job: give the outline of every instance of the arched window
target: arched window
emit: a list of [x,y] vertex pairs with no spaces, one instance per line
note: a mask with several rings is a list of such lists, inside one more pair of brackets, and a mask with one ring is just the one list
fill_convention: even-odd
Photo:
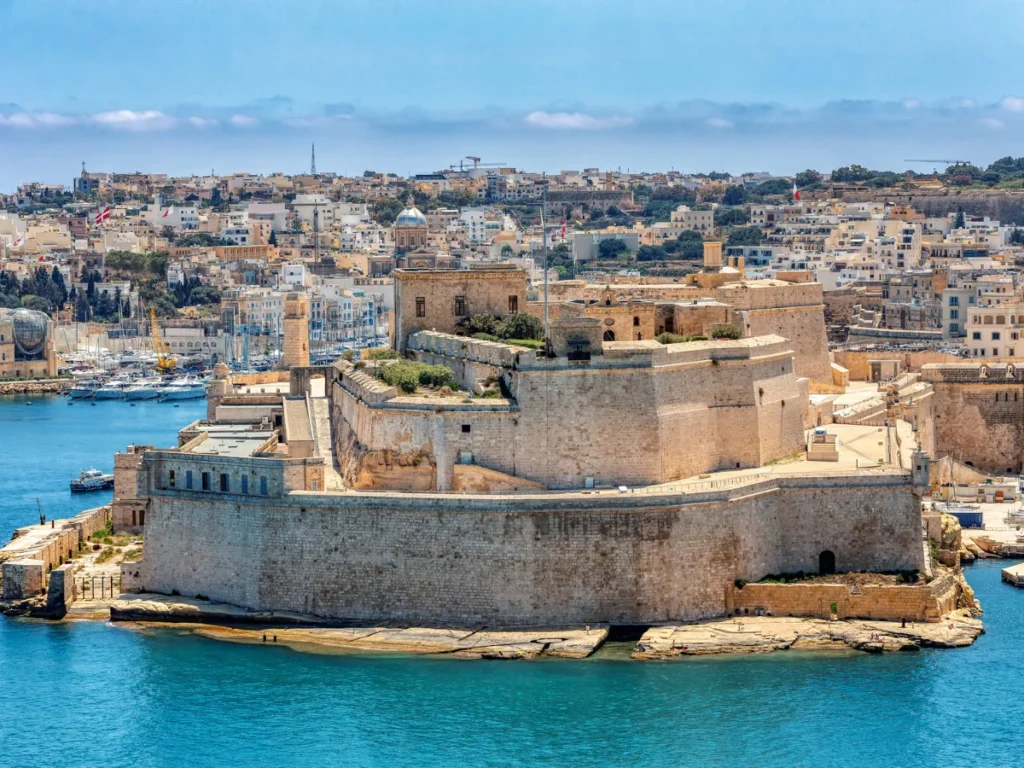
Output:
[[638,327],[640,325],[640,321],[639,317],[635,316],[634,315],[633,321],[633,325],[634,327]]
[[615,341],[615,333],[611,330],[606,330],[603,335],[603,341]]
[[1006,318],[1003,316],[997,316],[996,319],[996,324],[998,324],[1002,325],[1006,323]]

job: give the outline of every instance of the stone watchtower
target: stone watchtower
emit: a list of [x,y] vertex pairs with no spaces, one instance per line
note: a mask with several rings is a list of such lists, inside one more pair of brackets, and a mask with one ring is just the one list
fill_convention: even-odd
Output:
[[283,369],[287,370],[293,367],[306,367],[310,364],[308,331],[309,317],[309,306],[308,299],[305,293],[292,292],[285,295],[283,324],[284,338],[281,364]]

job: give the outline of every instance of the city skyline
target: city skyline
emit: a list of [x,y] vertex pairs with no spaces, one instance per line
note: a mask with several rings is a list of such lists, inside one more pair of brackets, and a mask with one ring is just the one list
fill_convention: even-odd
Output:
[[0,172],[0,189],[9,191],[25,180],[67,180],[80,169],[164,171],[182,175],[216,171],[297,172],[308,166],[308,144],[321,146],[321,168],[351,175],[369,168],[404,174],[445,168],[470,153],[521,167],[551,171],[574,167],[793,172],[810,166],[823,171],[854,162],[903,171],[908,156],[968,159],[982,165],[1014,151],[1024,136],[1024,93],[1016,81],[1012,49],[988,45],[963,56],[921,57],[921,47],[954,51],[969,33],[998,27],[1005,34],[1024,28],[1024,11],[1006,2],[981,2],[965,17],[955,3],[859,3],[855,7],[826,9],[802,0],[774,4],[732,2],[729,13],[705,3],[651,3],[627,13],[611,3],[447,3],[441,8],[405,2],[295,5],[181,3],[166,7],[109,0],[101,5],[67,2],[59,15],[22,0],[0,1],[0,27],[47,30],[47,54],[41,58],[32,36],[11,35],[0,53],[0,66],[19,75],[0,84],[0,141],[8,150]]

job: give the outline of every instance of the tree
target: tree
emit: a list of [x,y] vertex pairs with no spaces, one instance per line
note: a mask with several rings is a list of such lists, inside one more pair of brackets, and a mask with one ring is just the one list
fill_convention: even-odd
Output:
[[611,260],[620,257],[624,252],[628,252],[628,247],[623,239],[616,238],[602,240],[598,246],[599,258],[603,260]]
[[739,226],[747,224],[749,220],[749,215],[745,209],[740,207],[720,209],[715,213],[715,224],[719,226]]
[[723,204],[731,206],[736,206],[741,205],[745,202],[747,197],[745,188],[741,185],[734,185],[728,187],[723,197]]
[[1024,230],[1015,227],[1011,232],[1009,238],[1009,243],[1015,245],[1024,245]]
[[272,246],[277,246],[278,244],[276,233],[275,231],[272,231],[268,240],[268,244]]
[[497,318],[493,314],[487,313],[479,313],[468,318],[465,322],[465,327],[468,334],[473,335],[479,333],[483,333],[491,335],[495,335],[498,322]]
[[668,254],[665,248],[661,246],[651,246],[643,245],[638,249],[636,257],[637,261],[663,261],[668,258]]
[[958,207],[954,221],[953,225],[954,229],[961,229],[965,227],[965,217],[964,212],[962,207]]
[[807,170],[797,173],[794,178],[796,185],[801,188],[811,186],[816,184],[820,184],[822,177],[820,173],[811,169],[807,169]]
[[733,326],[719,326],[712,331],[712,338],[717,339],[737,339],[741,338],[741,333],[739,329]]
[[52,310],[52,305],[46,298],[39,296],[30,294],[21,297],[21,306],[33,310],[48,313]]
[[757,226],[748,226],[735,229],[730,233],[727,241],[727,245],[759,245],[764,237],[761,228]]
[[524,313],[511,313],[498,322],[495,330],[497,336],[503,339],[542,339],[544,334],[543,324],[537,317]]
[[833,171],[831,175],[832,180],[836,182],[849,183],[863,182],[871,178],[875,175],[873,172],[858,164],[852,164],[854,165],[841,167]]
[[753,191],[756,195],[788,195],[791,190],[791,183],[784,179],[771,179],[756,186]]

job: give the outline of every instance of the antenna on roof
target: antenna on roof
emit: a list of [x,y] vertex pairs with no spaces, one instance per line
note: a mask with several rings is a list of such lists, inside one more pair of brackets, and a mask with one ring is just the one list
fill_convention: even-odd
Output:
[[315,143],[312,143],[311,148],[311,161],[310,172],[311,176],[317,176],[315,157]]

